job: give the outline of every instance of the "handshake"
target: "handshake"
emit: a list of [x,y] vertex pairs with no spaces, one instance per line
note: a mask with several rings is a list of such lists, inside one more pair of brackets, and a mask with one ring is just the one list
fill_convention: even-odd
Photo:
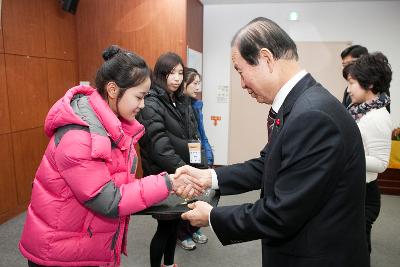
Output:
[[212,178],[210,169],[199,169],[186,165],[181,167],[176,170],[175,174],[169,174],[172,187],[172,191],[182,198],[189,199],[203,194],[206,189],[211,188]]
[[[199,169],[186,165],[181,167],[176,170],[175,174],[170,175],[172,186],[173,191],[179,196],[186,199],[198,196],[202,194],[206,189],[211,188],[212,184],[212,175],[210,169]],[[188,206],[191,210],[184,213],[181,215],[181,219],[190,221],[190,224],[194,226],[201,227],[208,226],[209,222],[209,217],[212,207],[212,206],[205,202],[201,201],[196,201],[196,202],[188,204]]]

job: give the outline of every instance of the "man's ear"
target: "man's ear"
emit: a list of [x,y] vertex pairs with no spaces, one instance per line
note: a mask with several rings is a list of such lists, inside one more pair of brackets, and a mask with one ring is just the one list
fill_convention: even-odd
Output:
[[260,60],[265,60],[267,62],[270,73],[272,73],[275,64],[275,60],[272,53],[269,49],[265,48],[261,48],[259,53],[260,57]]
[[116,82],[108,82],[106,86],[106,88],[107,94],[110,99],[116,99],[118,95],[118,86],[114,83]]

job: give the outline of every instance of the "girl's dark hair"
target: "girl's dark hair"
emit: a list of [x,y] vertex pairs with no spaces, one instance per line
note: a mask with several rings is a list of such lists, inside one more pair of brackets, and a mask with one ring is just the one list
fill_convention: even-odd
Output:
[[102,65],[97,72],[95,82],[97,90],[103,99],[107,99],[106,85],[110,82],[115,82],[118,87],[120,88],[117,100],[120,99],[128,88],[134,87],[139,85],[152,75],[148,66],[142,57],[134,53],[121,48],[116,45],[112,45],[104,50],[102,56],[105,62]]
[[187,86],[193,82],[196,76],[200,76],[199,77],[201,80],[201,76],[196,69],[192,68],[185,68],[184,71],[184,83],[186,83],[186,87]]
[[355,61],[347,65],[343,70],[343,76],[346,80],[350,77],[358,81],[361,87],[366,90],[371,90],[374,94],[381,93],[385,93],[389,94],[389,89],[392,78],[392,72],[391,67],[388,61],[387,57],[380,52],[376,52],[371,54],[363,55]]
[[[168,90],[167,82],[167,78],[168,76],[174,68],[176,66],[180,63],[184,69],[184,65],[182,60],[180,56],[175,53],[171,52],[166,52],[168,53],[163,54],[158,58],[153,71],[153,76],[152,83],[157,86],[160,87],[165,90]],[[177,91],[173,92],[175,96],[179,96],[182,95],[183,91],[183,82],[182,82]],[[184,70],[184,74],[185,76],[185,72]]]

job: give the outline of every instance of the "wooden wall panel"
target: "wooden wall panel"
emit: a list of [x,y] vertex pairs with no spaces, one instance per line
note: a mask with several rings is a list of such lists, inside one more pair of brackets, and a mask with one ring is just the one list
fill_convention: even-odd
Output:
[[[187,46],[190,48],[199,52],[203,52],[203,9],[203,4],[198,0],[187,0],[187,20],[186,24],[187,36]],[[202,99],[202,91],[196,95],[196,99]]]
[[[121,34],[115,27],[116,21],[122,19],[121,6],[122,0],[104,0],[98,1],[84,0],[80,0],[75,17],[76,17],[77,38],[78,52],[79,80],[90,81],[93,86],[97,69],[103,62],[102,53],[105,48],[113,44],[121,45],[120,38]],[[97,14],[95,19],[92,14]]]
[[[4,52],[3,37],[3,32],[2,34],[3,29],[1,23],[0,26],[0,53],[3,53]],[[0,3],[1,5],[1,0]],[[0,8],[1,10],[1,6]]]
[[45,30],[46,48],[47,56],[49,58],[66,59],[71,60],[76,59],[76,31],[75,18],[73,14],[63,11],[58,2],[54,0],[45,0],[43,4],[44,4]]
[[203,52],[203,4],[198,0],[187,0],[187,43],[188,47],[195,50],[199,52]]
[[0,54],[0,134],[7,133],[11,132],[10,131],[10,126],[9,109],[7,91],[6,83],[5,64],[4,54]]
[[71,61],[60,60],[52,59],[47,59],[47,70],[49,97],[49,105],[51,106],[59,99],[64,95],[67,90],[78,84],[77,77],[77,72],[76,63]]
[[126,14],[115,27],[122,33],[122,45],[127,48],[132,50],[144,57],[147,62],[150,66],[154,66],[157,59],[161,54],[170,51],[178,53],[186,63],[186,1],[180,0],[155,0],[151,1],[124,1],[124,8]]
[[[62,10],[58,0],[0,0],[2,17],[0,28],[0,147],[2,147],[0,158],[0,224],[25,210],[31,193],[31,183],[47,142],[43,132],[44,119],[50,107],[49,102],[53,102],[61,96],[70,87],[76,85],[78,80],[76,21],[75,16]],[[89,13],[90,18],[93,19],[93,14]],[[110,2],[110,6],[114,3]]]
[[21,0],[16,1],[14,0],[3,0],[3,8],[2,15],[4,47],[6,53],[15,54],[37,56],[45,57],[45,39],[43,5],[43,1]]
[[1,149],[0,158],[0,216],[5,213],[6,213],[11,209],[12,205],[16,203],[16,197],[15,178],[13,166],[13,156],[12,149],[11,134],[4,134],[0,136],[0,145]]
[[16,179],[18,204],[21,205],[26,204],[30,199],[32,184],[35,174],[48,143],[48,138],[44,135],[44,131],[42,127],[19,132],[12,134],[12,139],[14,155],[15,175]]
[[46,59],[23,56],[10,55],[6,55],[6,64],[7,86],[9,98],[9,106],[11,121],[11,127],[13,131],[17,131],[42,126],[49,107],[48,100]]
[[[112,44],[118,44],[125,48],[133,51],[144,57],[151,68],[160,54],[169,51],[177,52],[186,62],[186,1],[182,0],[133,0],[129,1],[119,0],[104,0],[100,1],[80,0],[77,15],[76,13],[79,57],[79,79],[93,81],[97,68],[102,64],[101,53],[108,46]],[[94,20],[92,14],[96,14],[96,20]]]

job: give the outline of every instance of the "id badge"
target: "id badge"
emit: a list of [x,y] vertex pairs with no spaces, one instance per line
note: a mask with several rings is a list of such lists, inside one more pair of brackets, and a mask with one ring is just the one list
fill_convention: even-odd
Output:
[[188,144],[190,159],[190,163],[192,164],[197,163],[197,164],[201,163],[201,145],[200,141],[195,140],[191,140]]

